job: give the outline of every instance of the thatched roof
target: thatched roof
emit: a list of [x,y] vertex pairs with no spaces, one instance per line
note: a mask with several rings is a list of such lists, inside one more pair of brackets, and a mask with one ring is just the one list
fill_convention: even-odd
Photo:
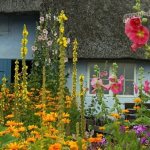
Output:
[[[79,42],[79,58],[91,58],[95,59],[104,58],[108,59],[121,58],[144,59],[144,55],[143,50],[138,50],[138,53],[131,53],[130,48],[131,43],[125,35],[124,33],[124,29],[123,16],[128,13],[132,13],[133,9],[132,8],[135,2],[135,0],[1,0],[0,5],[0,12],[5,12],[28,11],[35,11],[40,9],[40,5],[43,7],[42,10],[48,9],[45,7],[51,7],[52,10],[56,12],[61,11],[59,10],[64,9],[69,19],[67,23],[67,30],[70,32],[67,32],[67,36],[71,38],[71,40],[76,37]],[[150,7],[150,0],[142,0],[142,7],[144,7],[145,11],[148,11]],[[68,51],[70,58],[71,56],[71,50]],[[43,1],[47,4],[41,5]]]
[[42,3],[42,0],[0,0],[0,12],[8,13],[17,12],[28,12],[35,11],[39,11],[41,3]]

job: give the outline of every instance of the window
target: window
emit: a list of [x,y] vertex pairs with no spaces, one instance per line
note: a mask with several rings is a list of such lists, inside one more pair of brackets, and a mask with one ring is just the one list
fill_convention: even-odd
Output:
[[8,34],[8,15],[1,14],[0,17],[0,21],[1,19],[0,24],[0,35],[3,35]]
[[[120,62],[116,63],[118,64],[118,70],[117,75],[119,79],[120,75],[123,75],[125,79],[124,81],[123,90],[119,95],[134,95],[134,87],[133,83],[135,82],[135,64],[133,63],[125,63]],[[110,73],[111,75],[112,68],[112,64],[110,61],[109,63],[101,62],[102,63],[98,63],[96,64],[99,66],[100,70],[100,72],[106,71],[108,72],[108,76],[101,78],[103,79],[103,83],[105,84],[109,84],[109,80],[108,79]],[[95,76],[94,67],[94,66],[96,63],[92,63],[88,65],[89,73],[89,94],[92,94],[92,91],[93,89],[91,85],[91,81],[93,77],[94,74]],[[110,94],[111,92],[105,90],[104,94]]]

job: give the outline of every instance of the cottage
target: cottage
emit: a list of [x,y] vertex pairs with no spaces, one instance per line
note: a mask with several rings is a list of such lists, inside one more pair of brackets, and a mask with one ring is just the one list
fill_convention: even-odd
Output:
[[[43,5],[42,0],[22,0],[24,1],[17,0],[13,1],[9,0],[5,0],[4,2],[0,2],[0,16],[1,20],[0,25],[0,46],[0,78],[5,74],[11,82],[11,77],[13,73],[13,67],[14,59],[20,59],[19,51],[20,51],[21,32],[22,30],[23,24],[27,24],[28,29],[30,34],[28,48],[29,46],[29,51],[27,59],[32,60],[32,55],[31,46],[34,42],[35,28],[35,22],[38,20],[40,8],[41,5],[44,11],[48,7],[52,8],[52,12],[58,12],[63,8],[69,17],[69,21],[67,23],[67,35],[72,41],[76,37],[79,42],[79,50],[78,55],[79,59],[78,64],[78,74],[84,74],[86,79],[85,84],[89,89],[86,96],[87,102],[90,102],[93,95],[91,92],[90,80],[91,80],[93,73],[93,68],[94,64],[98,64],[102,69],[107,63],[106,69],[110,74],[111,68],[110,66],[112,62],[117,62],[119,66],[118,73],[125,76],[124,88],[123,92],[119,95],[121,99],[121,103],[130,102],[135,95],[133,88],[133,82],[137,82],[138,76],[138,68],[142,66],[145,70],[145,78],[150,80],[150,59],[145,59],[143,50],[141,49],[136,53],[130,52],[130,46],[131,44],[127,38],[124,33],[124,29],[123,16],[127,13],[132,12],[132,6],[134,5],[134,1],[122,0],[117,1],[105,0],[87,0],[77,1],[71,0],[67,1],[61,0],[45,0],[44,5]],[[68,80],[68,86],[71,86],[71,63],[68,63],[67,68],[70,73]],[[149,0],[143,0],[144,6],[143,6],[146,12],[150,6]],[[113,101],[110,100],[112,93],[105,92],[109,105],[112,105]],[[67,54],[70,59],[72,57],[72,53],[70,49],[68,49]],[[106,78],[106,84],[108,81]],[[71,62],[71,59],[68,60]]]

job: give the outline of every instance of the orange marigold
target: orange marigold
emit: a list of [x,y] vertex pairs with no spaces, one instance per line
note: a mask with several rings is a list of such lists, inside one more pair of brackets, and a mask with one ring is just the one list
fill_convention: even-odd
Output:
[[60,143],[56,143],[54,144],[49,146],[49,150],[61,150],[61,146],[62,147]]
[[133,100],[135,104],[136,103],[141,103],[142,102],[141,98],[138,97]]

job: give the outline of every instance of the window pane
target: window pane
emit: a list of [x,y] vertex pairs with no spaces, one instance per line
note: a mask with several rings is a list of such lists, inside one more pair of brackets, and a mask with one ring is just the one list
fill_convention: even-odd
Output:
[[125,64],[121,63],[119,63],[118,66],[118,70],[117,74],[118,76],[122,75],[126,76],[124,75],[125,73]]
[[133,95],[134,93],[134,88],[133,81],[125,81],[125,91],[124,95]]
[[125,68],[125,78],[128,79],[134,79],[134,65],[132,64],[127,64]]

